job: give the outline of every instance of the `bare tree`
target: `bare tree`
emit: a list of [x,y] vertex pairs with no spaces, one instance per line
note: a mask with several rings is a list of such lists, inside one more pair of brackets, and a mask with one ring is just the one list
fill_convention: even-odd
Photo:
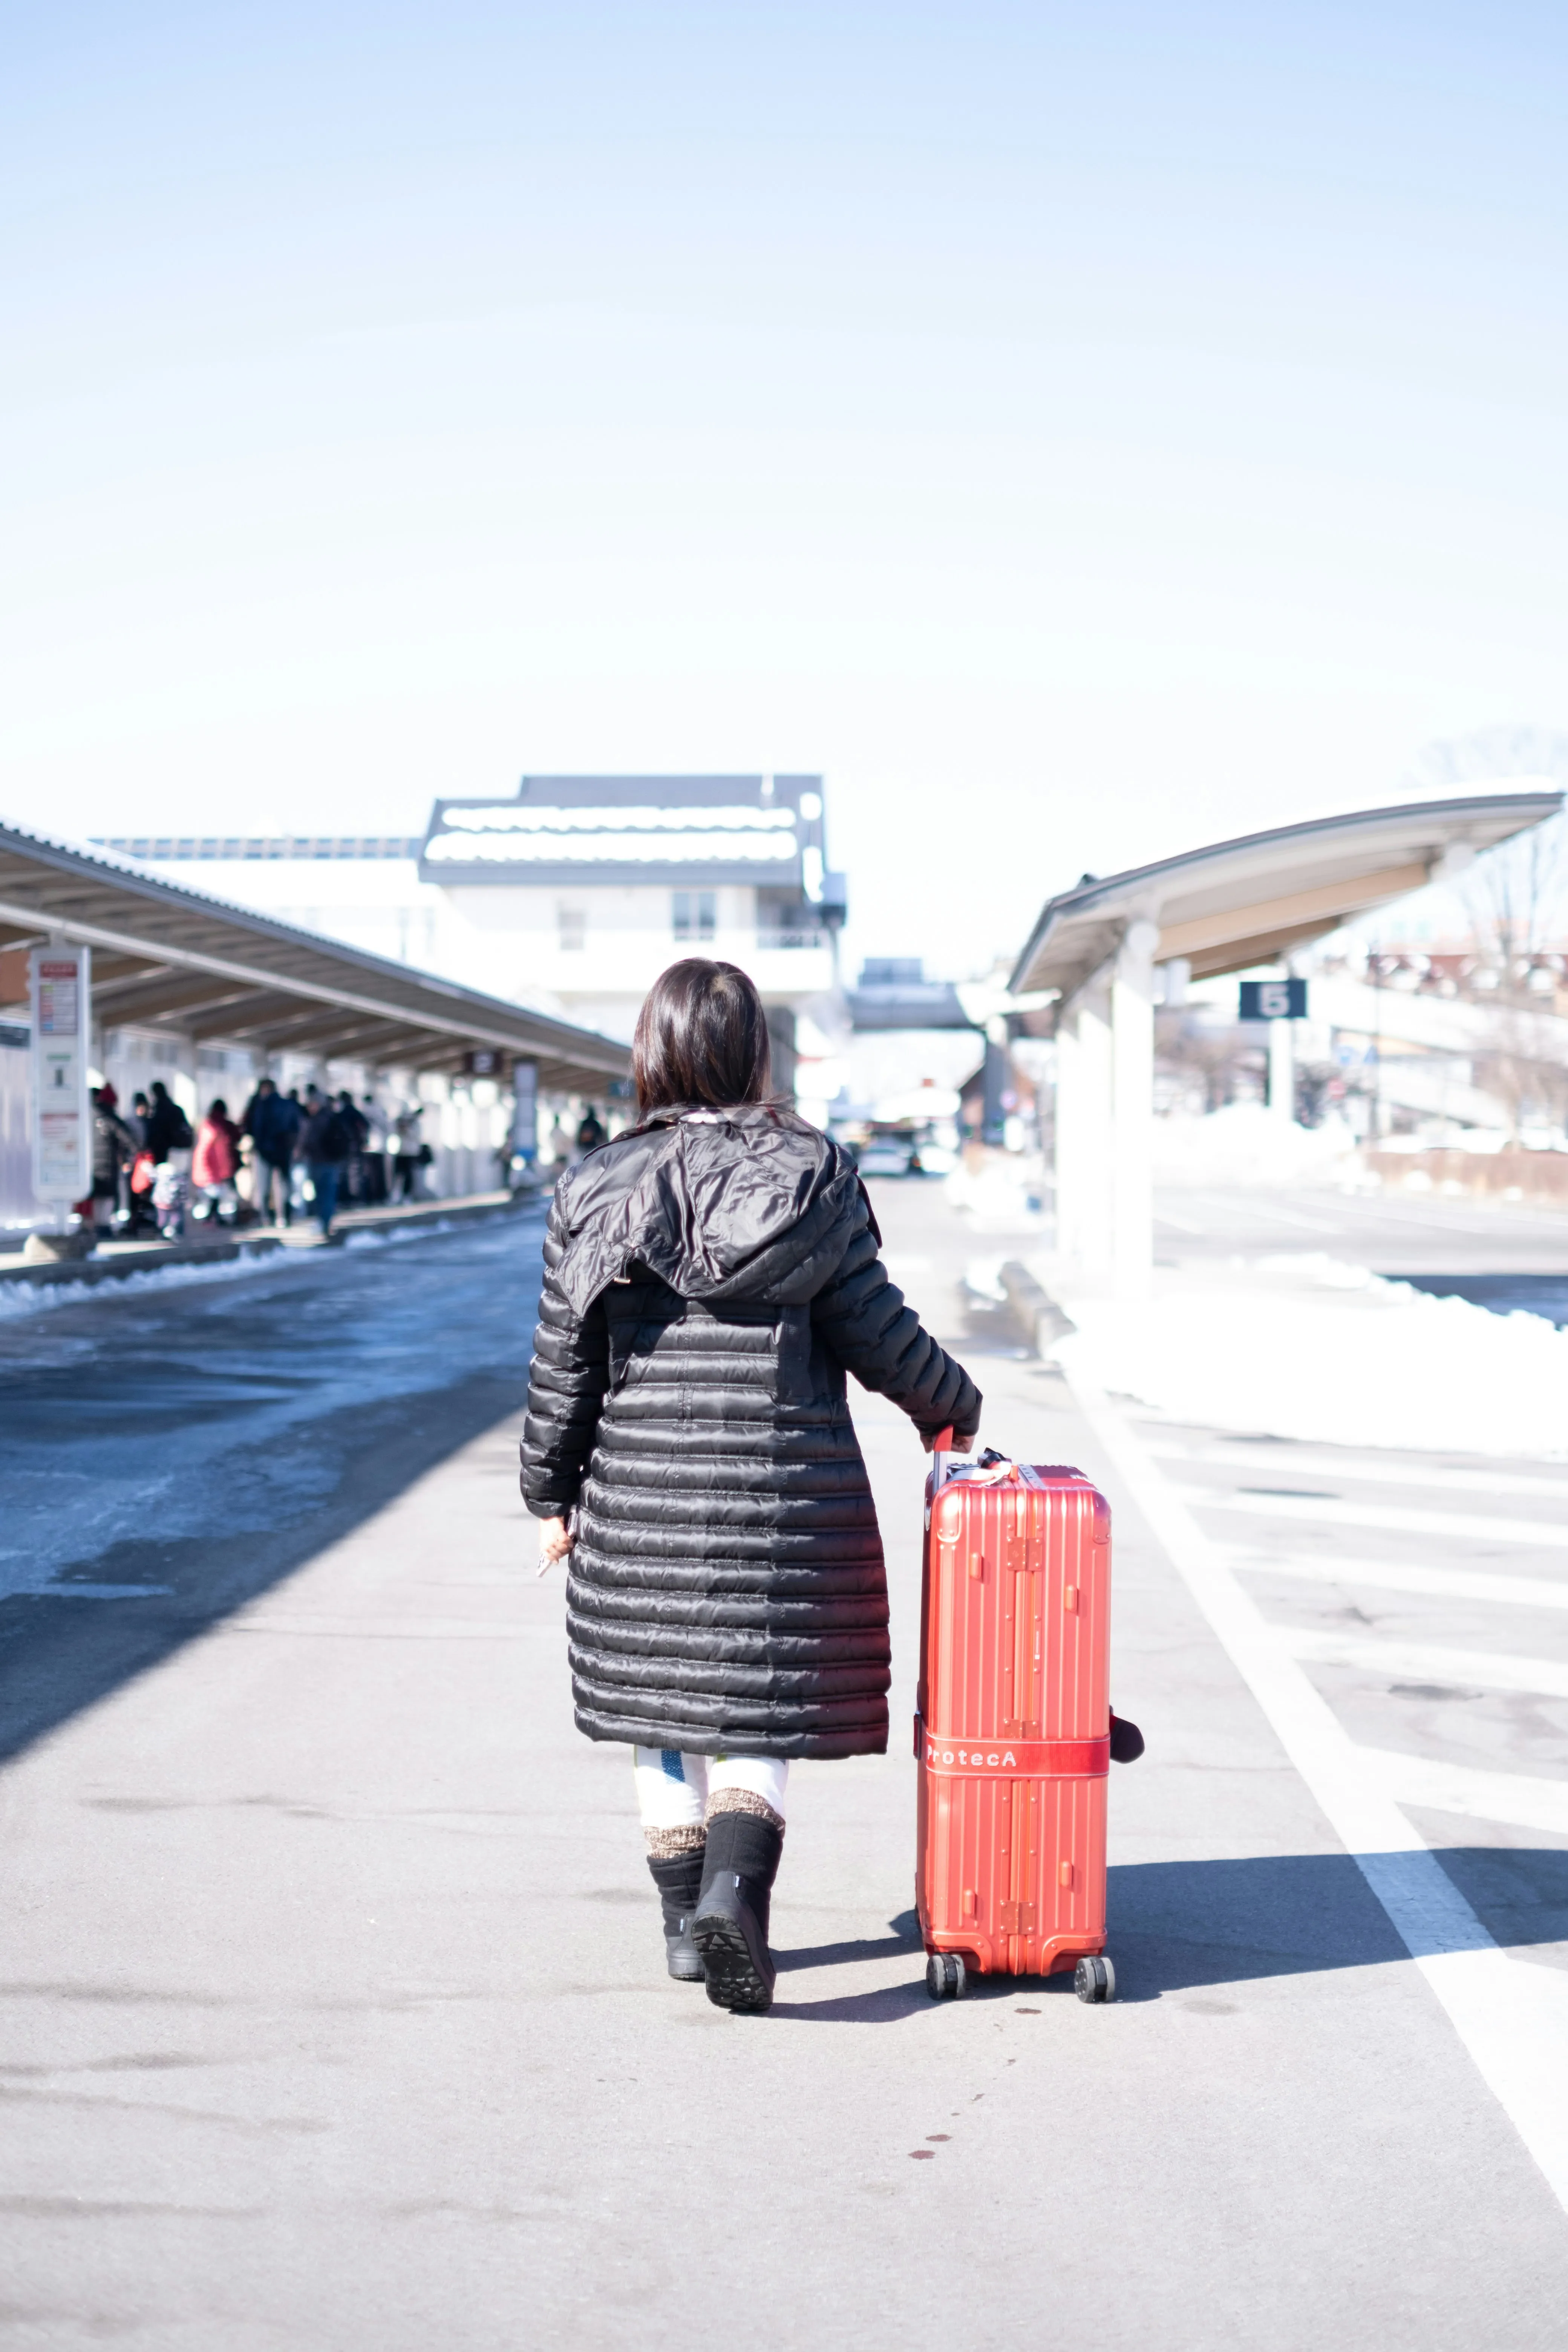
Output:
[[1568,910],[1568,828],[1560,815],[1479,858],[1464,894],[1484,960],[1497,971],[1504,987],[1512,990],[1524,984],[1534,961],[1559,940]]
[[[1568,919],[1568,818],[1561,814],[1479,856],[1460,893],[1471,920],[1483,963],[1491,967],[1506,992],[1522,987],[1533,961],[1555,942]],[[1415,778],[1426,790],[1529,779],[1568,784],[1568,735],[1534,728],[1493,728],[1468,737],[1428,746],[1417,762]]]
[[1472,1062],[1474,1082],[1500,1101],[1508,1110],[1511,1139],[1517,1143],[1524,1128],[1538,1127],[1562,1131],[1568,1123],[1568,1055],[1563,1040],[1564,1023],[1549,1015],[1534,1014],[1516,1005],[1499,1004],[1491,1009],[1485,1040]]
[[1156,1066],[1163,1072],[1203,1094],[1205,1112],[1223,1108],[1235,1097],[1238,1077],[1244,1069],[1253,1074],[1260,1086],[1264,1057],[1258,1046],[1232,1023],[1209,1024],[1188,1012],[1159,1010],[1156,1014]]

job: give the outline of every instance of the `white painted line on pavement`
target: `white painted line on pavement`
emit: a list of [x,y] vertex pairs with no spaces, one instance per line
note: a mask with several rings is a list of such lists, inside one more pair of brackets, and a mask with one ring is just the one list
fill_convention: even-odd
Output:
[[1495,1943],[1399,1806],[1374,1784],[1342,1727],[1100,1388],[1073,1367],[1067,1369],[1071,1390],[1089,1423],[1321,1809],[1383,1906],[1482,2075],[1563,2204],[1568,2210],[1568,1978],[1557,1971],[1514,1963]]
[[1364,1748],[1357,1751],[1364,1768],[1397,1803],[1531,1830],[1568,1836],[1568,1781],[1457,1766],[1398,1751]]
[[1184,1501],[1206,1508],[1243,1511],[1262,1516],[1448,1538],[1549,1546],[1568,1553],[1568,1523],[1512,1519],[1500,1515],[1486,1518],[1451,1512],[1408,1510],[1401,1507],[1263,1491],[1230,1492],[1184,1486],[1178,1490]]
[[1541,1696],[1568,1697],[1568,1664],[1538,1658],[1303,1628],[1279,1627],[1274,1630],[1294,1657],[1300,1661],[1458,1687],[1477,1684],[1483,1687]]
[[1264,1208],[1255,1202],[1248,1202],[1241,1214],[1297,1229],[1336,1238],[1342,1238],[1342,1227],[1340,1223],[1305,1216],[1274,1207]]
[[1225,1548],[1224,1554],[1232,1567],[1243,1572],[1337,1586],[1356,1584],[1431,1597],[1479,1601],[1490,1605],[1522,1605],[1551,1611],[1568,1610],[1568,1583],[1552,1579],[1513,1576],[1371,1560],[1337,1555],[1320,1559],[1274,1557],[1239,1548]]
[[1275,1475],[1292,1473],[1329,1479],[1415,1487],[1428,1495],[1440,1491],[1551,1498],[1561,1504],[1564,1514],[1563,1543],[1568,1544],[1568,1473],[1557,1479],[1518,1474],[1447,1467],[1440,1464],[1378,1464],[1373,1452],[1345,1457],[1317,1448],[1262,1444],[1239,1446],[1173,1444],[1144,1437],[1145,1448],[1157,1458]]

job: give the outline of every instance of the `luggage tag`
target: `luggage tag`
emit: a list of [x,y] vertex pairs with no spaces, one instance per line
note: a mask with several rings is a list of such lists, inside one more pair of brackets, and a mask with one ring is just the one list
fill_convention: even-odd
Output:
[[978,1458],[974,1465],[963,1474],[965,1483],[979,1486],[993,1486],[1009,1482],[1019,1483],[1020,1475],[1016,1462],[988,1447]]

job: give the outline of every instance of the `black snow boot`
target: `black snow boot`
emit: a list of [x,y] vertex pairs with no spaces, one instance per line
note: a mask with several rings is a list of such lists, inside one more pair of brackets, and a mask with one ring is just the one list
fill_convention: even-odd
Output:
[[648,1866],[661,1899],[668,1974],[679,1981],[701,1982],[705,1973],[702,1959],[690,1935],[704,1869],[704,1848],[700,1848],[668,1858],[648,1858]]
[[691,1932],[705,1969],[709,1999],[717,2005],[739,2012],[764,2012],[772,2002],[776,1972],[768,1947],[770,1896],[782,1853],[784,1831],[773,1822],[744,1812],[721,1812],[710,1817],[702,1884]]

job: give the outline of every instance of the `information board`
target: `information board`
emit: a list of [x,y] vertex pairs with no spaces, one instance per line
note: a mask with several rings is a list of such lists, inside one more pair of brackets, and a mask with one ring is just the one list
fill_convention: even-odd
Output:
[[43,1203],[71,1203],[88,1195],[92,1181],[92,1129],[88,1081],[88,1026],[90,992],[90,951],[86,946],[53,946],[34,950],[29,960],[32,1024],[32,1179],[35,1199]]

